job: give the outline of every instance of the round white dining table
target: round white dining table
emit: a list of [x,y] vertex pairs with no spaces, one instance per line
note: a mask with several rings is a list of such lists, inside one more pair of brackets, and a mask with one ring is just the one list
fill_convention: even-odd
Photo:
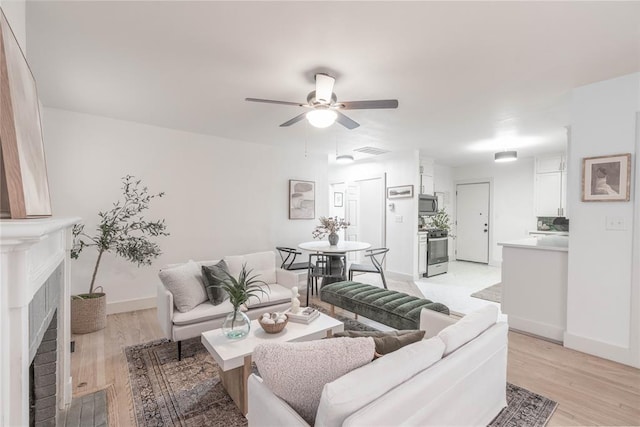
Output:
[[297,246],[301,249],[312,252],[333,253],[341,253],[365,250],[371,248],[371,244],[370,243],[355,241],[339,241],[337,245],[330,245],[328,241],[313,241],[301,243]]

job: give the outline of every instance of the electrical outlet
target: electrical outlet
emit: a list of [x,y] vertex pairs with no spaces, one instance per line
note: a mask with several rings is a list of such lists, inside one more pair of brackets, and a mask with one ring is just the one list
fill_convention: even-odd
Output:
[[606,230],[624,231],[626,228],[624,217],[611,217],[607,216],[606,219]]
[[403,223],[403,216],[396,216],[396,223]]

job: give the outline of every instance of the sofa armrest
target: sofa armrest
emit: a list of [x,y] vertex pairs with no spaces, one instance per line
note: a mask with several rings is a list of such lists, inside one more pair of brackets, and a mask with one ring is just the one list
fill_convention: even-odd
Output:
[[251,374],[248,379],[248,424],[250,427],[257,426],[266,426],[270,427],[277,426],[310,426],[305,420],[285,402],[274,394],[264,383],[262,379],[254,374]]
[[299,286],[299,278],[298,274],[292,271],[276,268],[276,282],[280,285],[290,289],[295,286]]
[[425,331],[425,339],[427,339],[437,335],[441,330],[457,322],[458,319],[442,313],[425,308],[422,308],[420,316],[420,329]]
[[161,328],[166,338],[173,339],[172,331],[173,327],[173,323],[172,321],[173,317],[174,303],[172,293],[168,291],[164,285],[160,282],[157,287],[157,317]]

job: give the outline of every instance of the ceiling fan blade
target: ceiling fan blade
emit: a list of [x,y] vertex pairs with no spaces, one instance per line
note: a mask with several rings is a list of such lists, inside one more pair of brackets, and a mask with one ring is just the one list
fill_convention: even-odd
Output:
[[316,92],[315,96],[317,101],[323,104],[329,104],[331,101],[335,79],[335,78],[323,73],[319,73],[315,75],[316,85]]
[[289,105],[304,107],[308,105],[297,102],[294,102],[282,101],[263,99],[253,98],[245,98],[245,101],[253,102],[268,103],[274,104]]
[[337,115],[336,121],[342,125],[349,129],[354,129],[360,126],[359,124],[350,118],[338,111],[336,111]]
[[281,124],[280,127],[287,127],[292,125],[304,119],[307,113],[305,112]]
[[388,100],[380,100],[358,101],[340,102],[341,109],[349,110],[358,109],[394,109],[398,107],[398,100],[394,99],[390,99]]

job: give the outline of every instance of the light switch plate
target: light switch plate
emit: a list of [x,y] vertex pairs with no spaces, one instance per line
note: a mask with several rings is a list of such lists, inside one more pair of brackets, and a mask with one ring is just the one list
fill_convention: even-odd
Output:
[[624,217],[611,216],[607,216],[606,219],[606,230],[609,230],[622,231],[626,230],[626,226]]

